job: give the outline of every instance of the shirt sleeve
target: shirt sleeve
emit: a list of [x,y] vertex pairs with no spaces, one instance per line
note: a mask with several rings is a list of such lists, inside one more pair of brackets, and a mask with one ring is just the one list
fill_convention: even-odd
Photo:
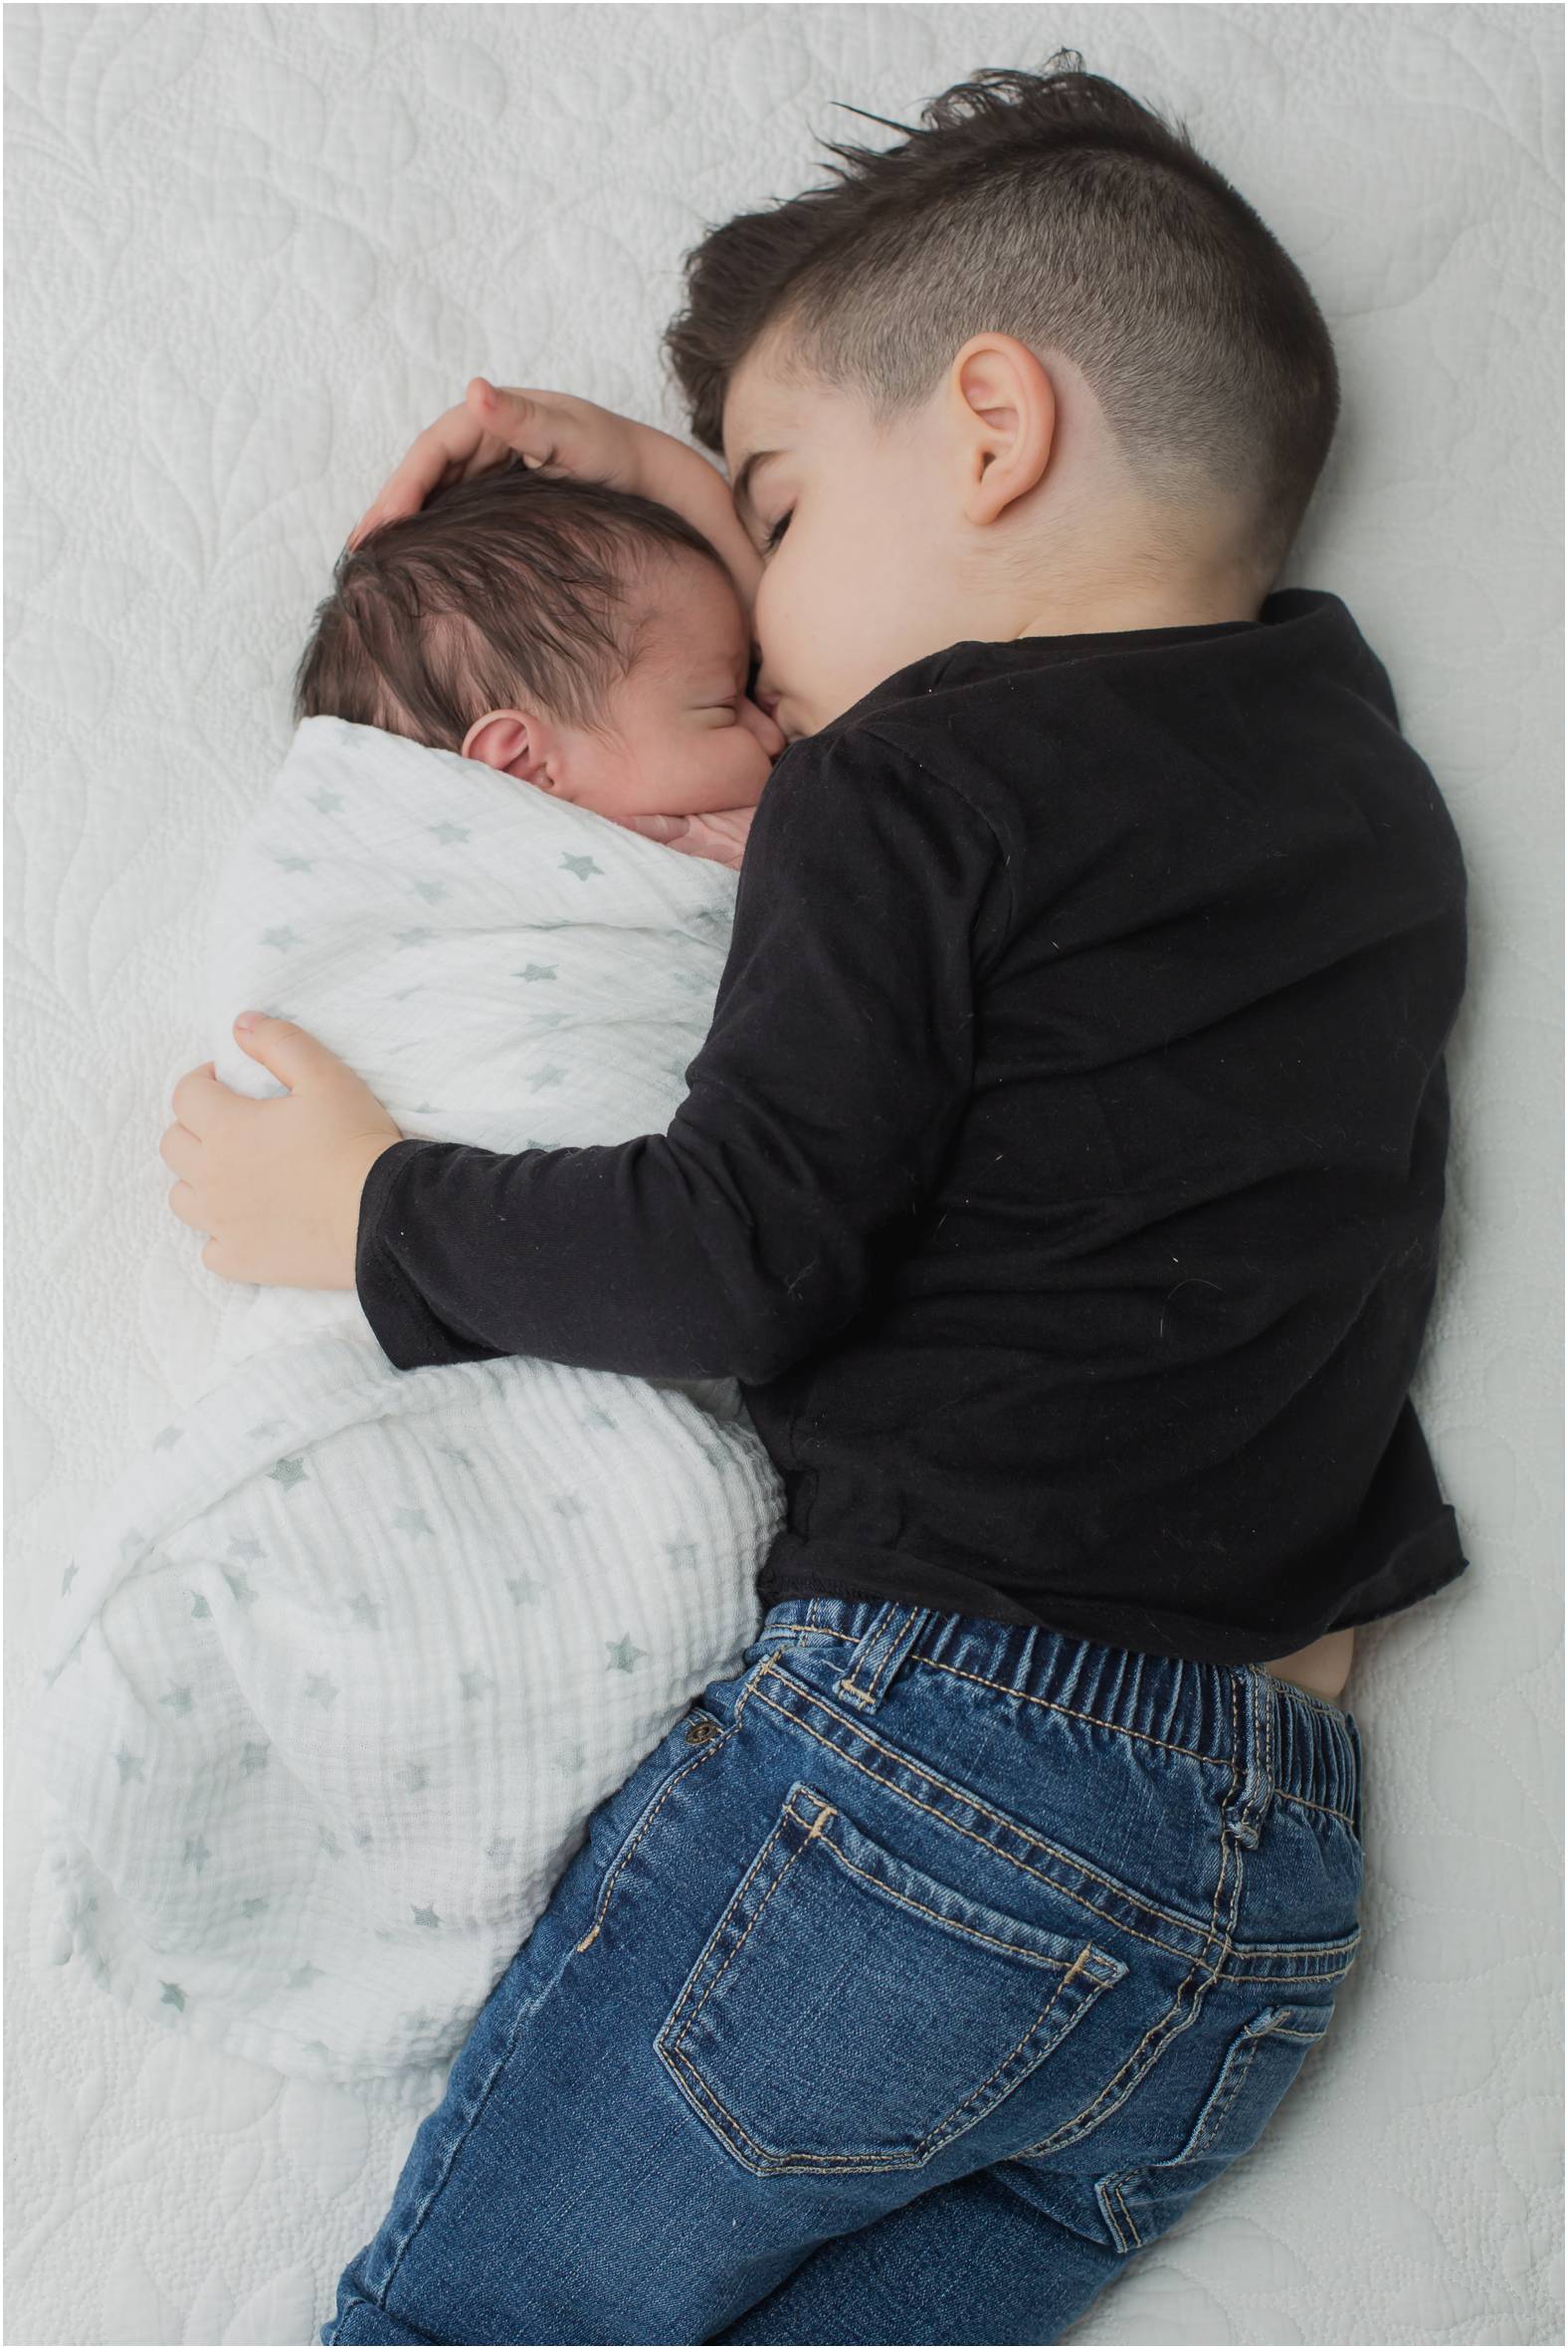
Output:
[[707,1039],[686,1073],[688,1093],[666,1130],[613,1145],[501,1152],[420,1139],[393,1145],[374,1162],[361,1199],[356,1258],[357,1292],[379,1344],[399,1369],[515,1353],[640,1376],[767,1381],[824,1343],[859,1311],[885,1258],[902,1253],[966,1109],[972,1087],[976,953],[1001,917],[1008,894],[1004,859],[990,826],[961,795],[877,738],[860,733],[797,745],[769,778],[748,840],[731,942]]

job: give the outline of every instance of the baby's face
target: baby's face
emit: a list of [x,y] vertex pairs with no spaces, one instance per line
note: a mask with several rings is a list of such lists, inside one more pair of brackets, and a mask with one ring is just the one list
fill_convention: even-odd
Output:
[[749,697],[750,632],[741,602],[718,566],[695,555],[663,562],[650,574],[647,591],[652,608],[633,669],[611,694],[606,716],[610,737],[573,731],[562,740],[560,795],[615,820],[638,815],[692,815],[756,805],[785,739],[772,718]]

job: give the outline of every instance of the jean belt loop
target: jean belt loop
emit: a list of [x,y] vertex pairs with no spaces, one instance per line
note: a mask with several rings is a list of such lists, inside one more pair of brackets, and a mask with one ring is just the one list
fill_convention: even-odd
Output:
[[1364,1771],[1361,1739],[1358,1727],[1352,1715],[1346,1712],[1345,1725],[1353,1759],[1354,1785],[1352,1804],[1352,1831],[1358,1842],[1362,1840],[1363,1830],[1362,1808]]
[[1224,1811],[1224,1827],[1247,1849],[1257,1849],[1274,1788],[1274,1691],[1268,1673],[1258,1665],[1236,1666],[1242,1683],[1236,1766],[1240,1785]]
[[844,1675],[835,1683],[836,1694],[866,1713],[874,1711],[889,1688],[912,1644],[930,1617],[931,1610],[890,1601],[882,1603],[855,1648]]

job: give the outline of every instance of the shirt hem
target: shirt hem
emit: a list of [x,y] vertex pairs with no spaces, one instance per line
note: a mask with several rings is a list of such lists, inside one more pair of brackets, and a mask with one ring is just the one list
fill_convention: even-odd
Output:
[[1222,1665],[1265,1664],[1296,1652],[1329,1632],[1381,1621],[1435,1596],[1466,1571],[1470,1562],[1460,1545],[1453,1510],[1445,1509],[1441,1518],[1401,1548],[1382,1570],[1341,1594],[1325,1618],[1302,1625],[1214,1625],[1172,1613],[1097,1606],[1088,1598],[1042,1593],[1027,1601],[908,1553],[858,1549],[847,1543],[815,1543],[786,1531],[759,1570],[757,1594],[764,1609],[786,1600],[818,1597],[898,1603],[1023,1627],[1039,1627],[1092,1645]]

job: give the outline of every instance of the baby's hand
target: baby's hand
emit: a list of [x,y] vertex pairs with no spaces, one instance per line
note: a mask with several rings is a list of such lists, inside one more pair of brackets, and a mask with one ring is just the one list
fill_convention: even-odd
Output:
[[614,819],[625,827],[681,853],[712,861],[738,872],[742,863],[746,842],[756,811],[755,805],[700,815],[651,816]]
[[470,383],[464,403],[448,411],[421,434],[357,525],[348,543],[355,546],[373,527],[414,514],[436,489],[456,484],[518,456],[531,470],[588,480],[646,494],[639,452],[644,435],[663,439],[649,428],[570,394],[493,387],[480,376]]

